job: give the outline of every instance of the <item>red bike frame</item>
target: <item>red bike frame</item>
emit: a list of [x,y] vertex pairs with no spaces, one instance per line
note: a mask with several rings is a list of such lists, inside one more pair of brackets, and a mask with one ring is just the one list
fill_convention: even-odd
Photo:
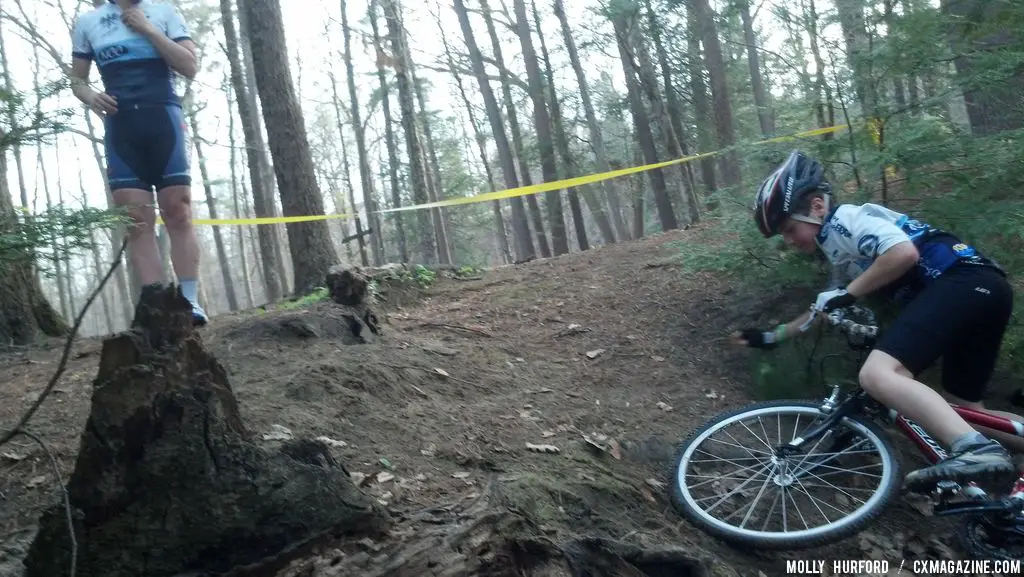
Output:
[[[924,454],[930,462],[935,463],[946,458],[948,454],[945,449],[920,426],[902,415],[890,410],[890,417],[907,437],[911,439]],[[949,404],[963,419],[972,424],[982,426],[1008,434],[1024,438],[1024,423],[1014,420],[973,409]]]

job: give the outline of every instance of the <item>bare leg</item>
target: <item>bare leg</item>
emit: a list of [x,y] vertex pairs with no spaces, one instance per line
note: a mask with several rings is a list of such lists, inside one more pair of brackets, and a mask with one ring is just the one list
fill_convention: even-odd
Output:
[[977,481],[984,477],[994,481],[1002,482],[1016,476],[1016,467],[1005,449],[999,443],[985,442],[985,437],[962,418],[938,392],[911,377],[911,373],[895,358],[876,349],[870,354],[859,375],[862,387],[876,400],[916,422],[928,432],[954,451],[950,457],[934,465],[910,472],[905,479],[908,486],[915,490],[931,490],[936,482],[943,479],[957,482]]
[[127,229],[128,243],[127,252],[131,263],[139,276],[140,283],[144,285],[162,282],[164,278],[155,233],[155,213],[152,203],[152,193],[141,189],[118,189],[111,192],[114,201],[117,206],[127,206],[129,214],[133,221]]
[[170,238],[171,252],[171,259],[175,274],[180,279],[198,279],[200,255],[197,239],[192,221],[191,204],[191,190],[189,186],[169,186],[159,191],[158,196],[159,207]]
[[869,395],[886,406],[899,412],[919,424],[927,431],[947,446],[951,445],[957,437],[976,430],[954,411],[939,393],[926,385],[912,378],[911,374],[897,359],[879,350],[874,350],[870,354],[860,372],[859,378],[862,386]]
[[[972,425],[981,433],[991,438],[995,439],[1014,452],[1024,454],[1024,437],[1012,435],[993,429],[977,425]],[[1019,422],[1024,423],[1024,416],[1013,413],[1003,411],[993,410],[985,408],[983,402],[973,402],[967,401],[945,391],[944,395],[949,402],[964,407],[1011,419]]]

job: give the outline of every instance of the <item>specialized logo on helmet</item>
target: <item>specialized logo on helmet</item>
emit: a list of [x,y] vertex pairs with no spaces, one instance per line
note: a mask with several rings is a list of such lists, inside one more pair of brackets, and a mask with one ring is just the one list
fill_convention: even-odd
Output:
[[793,184],[793,178],[787,178],[787,183],[783,206],[784,213],[789,213],[792,196]]

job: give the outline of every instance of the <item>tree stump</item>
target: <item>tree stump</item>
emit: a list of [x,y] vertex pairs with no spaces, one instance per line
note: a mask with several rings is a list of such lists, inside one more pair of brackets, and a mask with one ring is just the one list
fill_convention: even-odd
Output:
[[359,343],[367,343],[372,342],[373,336],[381,334],[378,318],[371,308],[369,289],[371,278],[358,267],[350,267],[343,265],[335,265],[329,269],[325,280],[332,300],[346,309],[344,315],[351,331]]
[[[203,575],[222,573],[236,566],[258,564],[330,535],[377,535],[390,524],[390,518],[375,501],[354,486],[344,468],[336,463],[322,443],[301,439],[272,452],[256,445],[243,420],[223,366],[205,350],[192,326],[190,305],[175,288],[145,287],[132,329],[104,342],[90,413],[82,438],[78,458],[68,486],[78,548],[76,577],[174,576],[183,573]],[[38,533],[25,560],[28,577],[56,577],[68,574],[71,549],[65,507],[56,505],[43,514]]]

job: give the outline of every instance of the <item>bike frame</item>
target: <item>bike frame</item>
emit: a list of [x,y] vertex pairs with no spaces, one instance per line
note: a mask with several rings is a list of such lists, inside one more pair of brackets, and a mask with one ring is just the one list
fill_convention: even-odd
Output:
[[[944,448],[920,426],[896,411],[889,410],[889,420],[897,425],[905,436],[913,442],[930,462],[935,463],[946,458],[948,454]],[[950,406],[966,421],[974,425],[982,426],[1024,439],[1024,422],[1022,422],[950,403]]]

